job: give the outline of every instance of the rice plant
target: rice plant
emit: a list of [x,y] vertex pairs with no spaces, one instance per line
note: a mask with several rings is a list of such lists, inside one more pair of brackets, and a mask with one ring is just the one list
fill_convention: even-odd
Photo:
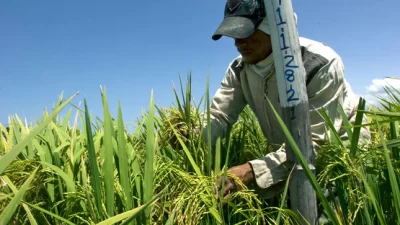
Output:
[[[179,92],[174,86],[175,100],[168,109],[155,105],[153,99],[157,92],[151,93],[148,109],[136,122],[136,130],[129,134],[122,113],[122,106],[118,104],[117,115],[111,116],[105,88],[100,88],[100,94],[103,105],[103,118],[95,118],[89,114],[89,104],[84,100],[83,108],[70,103],[78,93],[66,99],[61,95],[50,113],[45,111],[40,121],[23,122],[17,115],[9,117],[8,124],[0,124],[0,224],[298,224],[299,216],[287,207],[287,193],[288,183],[283,187],[282,194],[272,199],[261,200],[252,185],[234,194],[227,200],[214,192],[218,176],[230,176],[226,168],[260,157],[272,151],[261,131],[254,114],[248,107],[242,112],[238,121],[214,146],[203,141],[202,125],[209,120],[210,97],[207,83],[205,89],[205,96],[197,103],[192,100],[191,87],[191,75],[184,86],[181,80]],[[348,144],[334,138],[321,147],[317,160],[318,172],[316,176],[306,170],[308,177],[312,182],[323,210],[334,224],[396,224],[400,222],[399,163],[399,140],[400,99],[398,90],[389,87],[385,90],[391,98],[381,98],[382,108],[359,109],[358,114],[367,116],[372,134],[371,143],[364,145],[359,140],[360,120],[353,126],[346,126],[350,139]],[[72,106],[63,118],[57,114],[68,106]],[[302,155],[293,141],[292,146],[301,160]],[[276,125],[286,131],[287,139],[291,138],[283,123]],[[330,118],[326,118],[327,129],[332,128]]]

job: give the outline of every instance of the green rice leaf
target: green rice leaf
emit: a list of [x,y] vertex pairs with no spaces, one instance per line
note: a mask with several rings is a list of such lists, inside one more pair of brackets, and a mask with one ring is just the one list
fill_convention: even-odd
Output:
[[119,177],[122,189],[124,193],[126,200],[126,209],[129,209],[133,208],[132,189],[129,178],[128,157],[126,148],[125,131],[120,103],[118,101],[118,148],[119,170]]
[[[154,128],[154,101],[153,92],[152,90],[149,109],[149,113],[147,118],[147,122],[146,131],[147,129],[146,138],[146,157],[144,177],[144,197],[143,202],[150,202],[153,196],[154,172],[154,160],[155,150],[154,135],[155,137]],[[145,210],[146,219],[147,219],[146,223],[150,223],[150,218],[151,206]]]
[[[25,211],[26,211],[28,219],[31,225],[36,225],[38,224],[36,220],[32,214],[32,213],[28,206],[24,203],[21,204]],[[3,176],[2,178],[3,178],[5,182],[10,188],[14,194],[17,194],[18,192],[18,190],[12,182],[7,176]],[[8,197],[12,199],[9,195]],[[1,202],[3,200],[1,199],[0,199]]]
[[352,126],[350,122],[347,117],[346,113],[345,113],[343,108],[342,105],[340,105],[338,110],[341,116],[341,118],[343,122],[345,128],[348,136],[351,141],[353,134],[353,132],[351,128]]
[[94,192],[94,196],[95,204],[97,210],[95,210],[97,217],[93,219],[100,219],[100,215],[99,211],[101,211],[102,207],[102,196],[100,186],[101,184],[97,160],[94,144],[91,124],[88,107],[87,104],[86,99],[84,99],[85,111],[86,132],[88,149],[88,156],[89,166],[91,181],[91,186]]
[[24,203],[22,203],[22,207],[23,207],[27,214],[28,219],[31,225],[38,225],[37,221],[36,220],[28,206]]
[[333,224],[338,225],[339,225],[339,222],[332,208],[329,204],[320,186],[315,177],[308,164],[304,158],[299,148],[293,138],[290,132],[283,121],[279,115],[276,111],[269,99],[266,96],[266,98],[278,121],[293,151],[300,163],[305,172],[305,174],[309,180],[321,202],[329,217]]
[[392,189],[393,195],[393,199],[395,207],[397,217],[397,221],[400,221],[400,193],[395,171],[392,165],[391,160],[389,154],[389,150],[386,148],[385,143],[382,132],[380,132],[380,135],[383,141],[384,151],[384,155],[388,172],[389,176],[390,184]]
[[[394,122],[390,122],[390,139],[393,140],[399,140],[400,142],[399,135],[399,122],[397,121],[392,121]],[[392,146],[392,152],[394,159],[399,160],[400,160],[400,148],[398,146],[394,146],[393,148]]]
[[[140,199],[143,199],[142,185],[141,178],[142,180],[140,165],[139,167],[138,157],[134,157],[132,161],[131,166],[133,172],[132,176],[134,177],[135,187],[136,192],[135,196]],[[134,152],[134,149],[130,143],[129,143],[128,147],[130,152]]]
[[[282,197],[281,198],[280,209],[283,209],[284,207],[285,200],[286,200],[289,187],[289,183],[290,179],[287,179],[286,184],[285,182],[285,186]],[[282,215],[282,211],[280,210],[279,210],[277,218],[275,221],[275,224],[280,224],[280,220]],[[294,168],[292,170],[288,177],[291,177],[291,173],[292,173]]]
[[[207,160],[207,169],[206,174],[207,172],[210,176],[212,157],[212,150],[211,135],[211,131],[210,112],[210,105],[209,86],[209,77],[207,77],[206,90],[206,100],[207,124],[207,145],[208,149]],[[218,155],[219,154],[220,154],[220,148],[216,150]],[[219,167],[220,165],[219,163],[218,165],[214,165]]]
[[397,119],[397,120],[400,119],[400,112],[375,112],[364,110],[360,110],[360,112],[367,114],[381,116],[389,117]]
[[[175,87],[173,87],[175,99],[176,99],[177,107],[177,108],[181,114],[182,115],[184,115],[184,113],[182,105],[180,101]],[[184,99],[182,100],[184,101]],[[182,103],[184,104],[186,103]]]
[[143,205],[136,208],[120,214],[115,216],[96,224],[97,225],[111,225],[119,222],[125,219],[127,219],[121,223],[121,225],[125,225],[127,224],[135,218],[142,212],[148,208],[151,204],[159,199],[159,198],[163,193],[163,191],[160,192],[160,193],[155,196]]
[[332,139],[333,137],[333,142],[338,145],[339,145],[344,148],[345,146],[343,142],[342,142],[339,134],[336,130],[333,122],[326,112],[326,111],[323,107],[321,110],[322,117],[323,117],[325,122],[328,126],[329,128],[329,132]]
[[104,162],[102,167],[104,176],[105,192],[105,203],[108,216],[114,216],[114,164],[113,159],[114,161],[113,148],[113,142],[112,140],[114,135],[112,121],[108,106],[107,98],[106,95],[106,91],[102,89],[101,91],[103,103],[104,122],[103,151],[101,152]]
[[172,129],[174,133],[181,145],[193,168],[195,172],[198,176],[202,176],[202,175],[201,171],[199,167],[194,160],[192,155],[183,141],[180,137],[175,128],[171,123],[170,121],[167,122],[170,124],[171,128]]
[[365,177],[363,173],[361,173],[361,178],[363,182],[367,193],[370,200],[371,201],[374,208],[380,224],[385,225],[386,223],[384,217],[383,212],[380,206],[379,205],[378,201],[377,201],[372,189],[371,188],[368,183],[368,182]]
[[74,192],[76,191],[74,181],[62,170],[58,167],[49,163],[45,162],[38,161],[45,166],[49,167],[51,169],[59,176],[65,181],[65,185],[67,186],[67,191],[70,192]]
[[214,172],[215,174],[219,174],[220,173],[221,157],[221,146],[220,139],[218,138],[216,143],[215,158]]
[[[360,140],[360,135],[361,127],[356,126],[356,127],[353,128],[353,134],[351,140],[350,155],[353,157],[355,157],[358,146],[359,138]],[[358,110],[356,115],[355,124],[356,125],[362,124],[363,114],[362,110],[364,110],[366,101],[362,98],[360,98],[359,101]]]
[[41,123],[35,128],[20,142],[4,155],[0,157],[0,173],[1,175],[4,171],[11,163],[25,148],[35,137],[37,135],[45,128],[48,126],[48,125],[67,104],[69,104],[75,96],[79,94],[79,92],[70,97],[67,101],[66,101],[54,110],[50,116],[48,117]]
[[29,206],[30,207],[42,212],[43,213],[44,213],[53,217],[56,219],[66,223],[67,224],[72,225],[76,225],[75,223],[71,222],[60,216],[47,210],[35,205],[31,204],[27,202],[22,202],[25,204]]
[[174,225],[174,221],[176,213],[175,208],[169,217],[166,223],[164,224],[167,225]]
[[22,200],[25,193],[28,189],[32,181],[35,176],[38,169],[37,167],[33,172],[16,193],[13,198],[0,215],[0,224],[9,224],[10,221]]

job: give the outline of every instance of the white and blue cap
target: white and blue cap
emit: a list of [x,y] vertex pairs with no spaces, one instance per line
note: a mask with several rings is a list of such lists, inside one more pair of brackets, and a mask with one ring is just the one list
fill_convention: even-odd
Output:
[[265,8],[264,4],[264,0],[227,0],[224,13],[224,18],[222,22],[215,32],[212,37],[213,40],[219,40],[223,36],[225,36],[237,39],[241,39],[246,38],[253,34],[257,28],[263,21],[266,16]]

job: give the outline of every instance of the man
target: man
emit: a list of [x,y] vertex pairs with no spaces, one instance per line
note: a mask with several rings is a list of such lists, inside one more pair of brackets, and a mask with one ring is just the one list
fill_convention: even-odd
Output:
[[[269,24],[265,12],[264,0],[228,0],[225,8],[224,19],[212,37],[215,41],[225,36],[235,39],[235,45],[240,55],[231,62],[227,70],[219,88],[214,96],[211,107],[211,123],[212,129],[211,142],[214,144],[218,136],[224,136],[228,128],[235,123],[245,106],[249,105],[256,115],[263,133],[270,144],[274,145],[274,151],[262,158],[253,160],[246,163],[229,169],[230,173],[236,176],[246,185],[254,183],[262,197],[269,198],[281,191],[280,185],[287,179],[290,168],[285,167],[286,157],[284,142],[284,135],[265,97],[266,95],[280,114],[280,108],[276,76],[274,68],[274,59],[272,53],[272,47]],[[310,119],[314,153],[317,153],[319,145],[328,139],[324,119],[320,116],[321,108],[325,109],[343,140],[348,139],[346,131],[342,126],[342,120],[338,110],[341,104],[348,118],[354,124],[359,98],[355,96],[344,77],[344,67],[340,56],[333,50],[324,44],[301,37],[300,41],[302,60],[306,73],[306,83],[309,106]],[[227,179],[224,188],[225,195],[236,191],[240,188],[232,179]],[[361,128],[361,136],[367,140],[371,139],[369,128]],[[202,135],[207,138],[206,132]]]

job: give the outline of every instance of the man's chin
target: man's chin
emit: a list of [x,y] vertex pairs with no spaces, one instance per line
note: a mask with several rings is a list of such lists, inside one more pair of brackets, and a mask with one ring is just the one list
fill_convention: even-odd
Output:
[[245,57],[246,56],[242,56],[242,57],[247,64],[257,64],[257,61],[253,59]]
[[252,57],[247,56],[247,58],[245,55],[241,55],[244,62],[248,63],[246,64],[252,64],[250,65],[256,64],[263,60],[264,59],[266,58]]

